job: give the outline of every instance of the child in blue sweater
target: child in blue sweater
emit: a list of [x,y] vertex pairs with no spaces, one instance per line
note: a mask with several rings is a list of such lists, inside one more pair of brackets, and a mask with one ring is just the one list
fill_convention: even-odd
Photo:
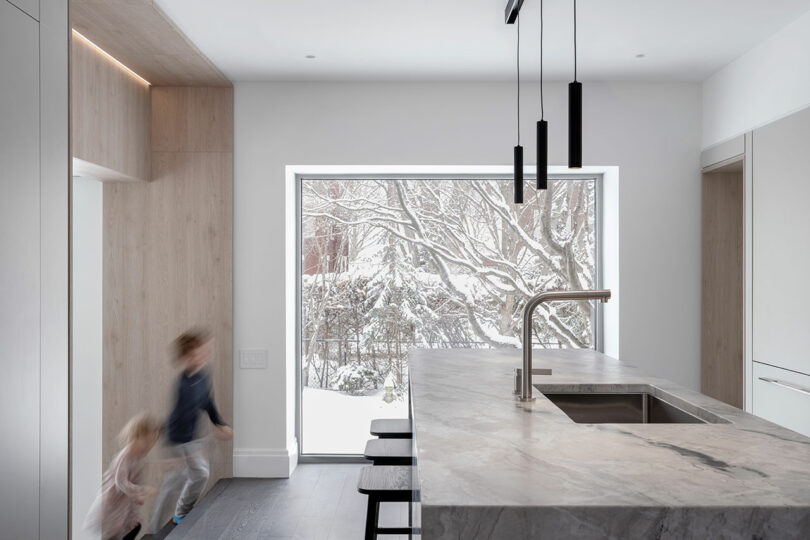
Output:
[[175,402],[166,427],[170,452],[175,466],[165,479],[156,502],[152,522],[152,531],[157,532],[166,506],[173,498],[178,496],[173,521],[178,524],[191,509],[201,494],[209,477],[209,464],[203,448],[203,441],[196,438],[197,421],[201,413],[205,412],[215,427],[215,435],[222,440],[230,440],[233,436],[231,428],[227,426],[217,410],[213,397],[210,376],[204,368],[212,353],[212,339],[206,331],[197,330],[184,333],[175,340],[176,360],[184,367],[175,387]]

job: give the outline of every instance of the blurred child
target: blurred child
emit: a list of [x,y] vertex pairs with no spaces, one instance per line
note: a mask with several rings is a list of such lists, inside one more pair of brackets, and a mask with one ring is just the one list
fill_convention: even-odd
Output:
[[167,423],[167,437],[174,468],[170,471],[161,487],[151,523],[152,531],[157,532],[166,506],[178,495],[173,518],[174,523],[180,523],[196,502],[206,485],[209,475],[209,463],[204,453],[203,442],[196,438],[197,422],[200,414],[205,411],[215,427],[217,437],[223,440],[230,440],[233,434],[220,415],[215,405],[212,393],[210,377],[204,368],[211,355],[212,345],[211,337],[206,331],[192,330],[180,335],[174,342],[176,361],[184,368],[176,384],[174,407]]
[[141,413],[131,419],[118,436],[122,449],[113,459],[103,478],[101,492],[92,506],[85,523],[86,528],[101,533],[102,540],[134,540],[141,529],[139,514],[139,506],[143,505],[147,497],[157,493],[155,489],[141,484],[141,476],[144,465],[144,459],[159,438],[160,432],[160,424],[145,413]]

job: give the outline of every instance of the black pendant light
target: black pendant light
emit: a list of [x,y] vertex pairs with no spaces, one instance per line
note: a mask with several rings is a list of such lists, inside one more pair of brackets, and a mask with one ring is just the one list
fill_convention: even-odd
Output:
[[543,190],[547,189],[548,181],[548,125],[544,118],[543,81],[543,0],[540,3],[540,91],[541,119],[537,123],[537,181],[536,186],[538,190]]
[[568,167],[572,169],[578,169],[582,167],[582,84],[577,81],[577,23],[576,0],[574,1],[574,81],[569,84],[569,115],[568,148],[569,152]]
[[520,144],[520,21],[518,12],[517,19],[517,76],[517,146],[514,147],[514,200],[515,204],[519,204],[523,203],[523,148]]

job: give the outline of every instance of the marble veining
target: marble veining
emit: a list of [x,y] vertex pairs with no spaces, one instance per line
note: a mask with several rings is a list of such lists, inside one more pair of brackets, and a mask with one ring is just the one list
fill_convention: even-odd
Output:
[[[535,403],[521,404],[510,394],[514,386],[513,369],[520,366],[519,350],[417,350],[409,353],[415,450],[421,497],[422,540],[490,540],[532,538],[647,538],[664,539],[687,538],[810,538],[810,439],[668,381],[643,375],[633,367],[591,350],[535,350],[535,367],[552,367],[553,376],[534,376]],[[543,387],[561,391],[584,391],[590,387],[602,391],[651,391],[688,412],[706,416],[707,424],[576,424],[542,394]]]

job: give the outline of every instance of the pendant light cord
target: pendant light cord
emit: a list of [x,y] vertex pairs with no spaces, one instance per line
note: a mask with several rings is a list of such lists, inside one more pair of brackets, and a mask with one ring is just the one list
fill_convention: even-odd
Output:
[[540,7],[541,10],[540,15],[540,88],[541,120],[544,120],[544,106],[543,83],[543,28],[543,0],[540,0]]
[[517,20],[517,43],[516,66],[517,96],[517,143],[520,147],[520,16],[518,13]]
[[577,82],[577,15],[576,0],[573,0],[574,8],[574,81]]

